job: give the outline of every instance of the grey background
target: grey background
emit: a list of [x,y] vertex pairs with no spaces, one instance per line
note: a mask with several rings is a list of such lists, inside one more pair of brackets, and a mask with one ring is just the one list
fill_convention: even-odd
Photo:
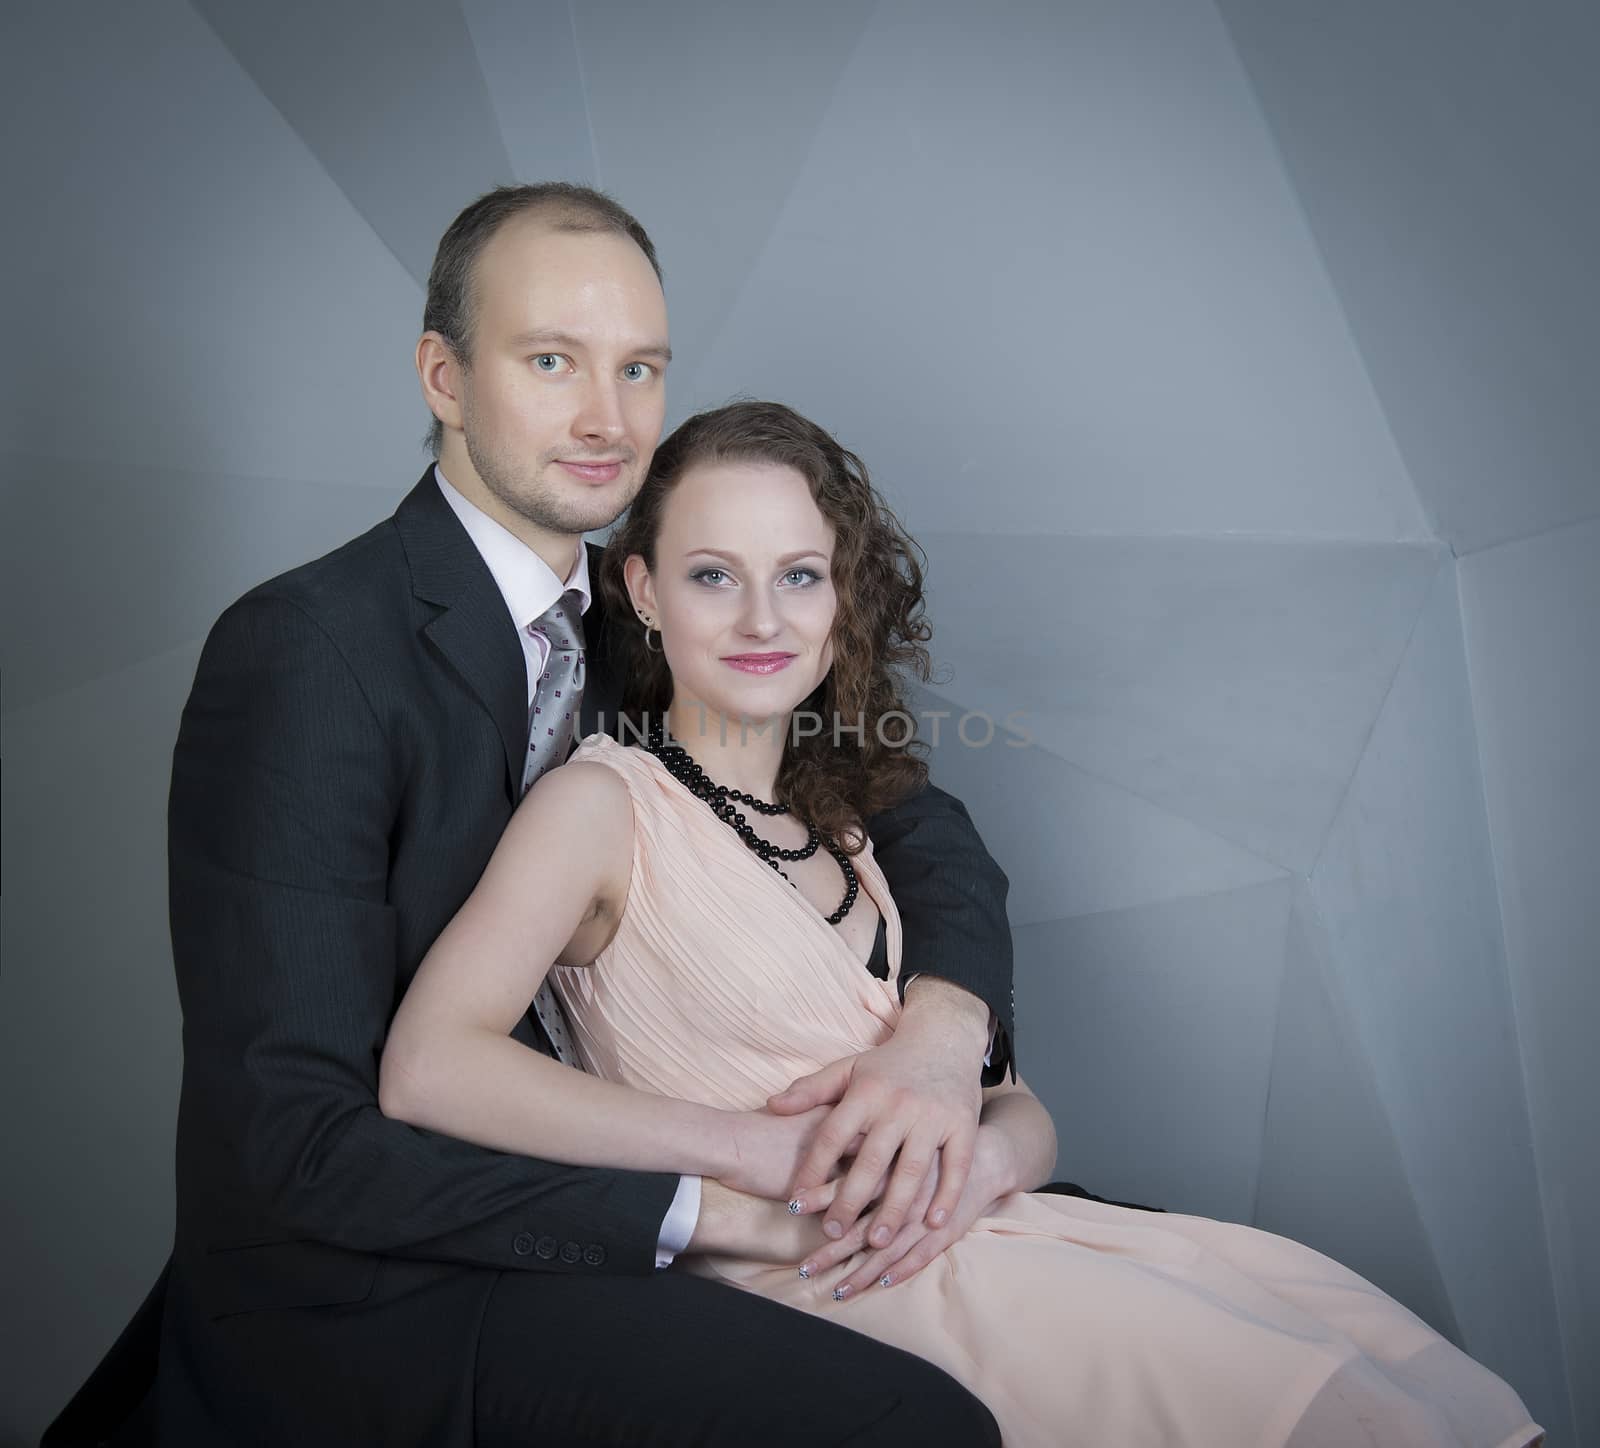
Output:
[[1600,1248],[1595,1245],[1600,789],[1595,739],[1600,601],[1599,19],[1583,0],[1074,0],[733,3],[144,0],[6,5],[0,38],[8,345],[0,355],[0,633],[4,668],[3,971],[0,975],[0,1443],[29,1443],[114,1336],[167,1254],[180,1039],[165,920],[162,811],[175,724],[206,626],[232,596],[382,517],[421,470],[424,416],[409,360],[431,248],[455,210],[493,182],[562,176],[608,187],[650,227],[665,260],[676,351],[670,420],[739,392],[784,398],[858,449],[929,554],[940,680],[925,707],[1020,714],[1026,738],[937,748],[937,777],[965,798],[1014,883],[1020,1059],[1060,1126],[1060,1173],[1105,1192],[1249,1222],[1311,1242],[1371,1277],[1515,1384],[1557,1444],[1600,1444]]

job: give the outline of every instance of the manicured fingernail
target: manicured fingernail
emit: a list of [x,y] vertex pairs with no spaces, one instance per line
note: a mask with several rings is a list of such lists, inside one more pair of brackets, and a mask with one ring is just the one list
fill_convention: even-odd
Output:
[[829,1220],[825,1223],[823,1229],[826,1235],[832,1239],[839,1239],[843,1234],[843,1228],[841,1224],[836,1221]]
[[844,1285],[834,1289],[832,1294],[833,1298],[836,1302],[841,1302],[847,1298],[850,1294],[852,1289],[849,1285]]
[[798,1269],[798,1274],[801,1279],[809,1279],[812,1274],[813,1268],[811,1263],[804,1263]]
[[879,1279],[879,1285],[886,1288],[891,1286],[893,1281],[891,1275],[886,1274]]
[[804,1202],[800,1199],[791,1199],[788,1203],[788,1209],[791,1214],[798,1215],[802,1213],[804,1209]]
[[948,1217],[948,1213],[946,1209],[941,1208],[936,1210],[932,1214],[932,1223],[936,1228],[944,1225]]
[[890,1240],[891,1234],[888,1226],[877,1226],[871,1234],[871,1241],[873,1245],[880,1247],[886,1246]]

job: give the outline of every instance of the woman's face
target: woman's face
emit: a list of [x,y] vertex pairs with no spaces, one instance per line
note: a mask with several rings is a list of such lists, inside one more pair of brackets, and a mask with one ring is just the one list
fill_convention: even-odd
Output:
[[707,718],[760,722],[792,712],[826,676],[833,658],[831,635],[837,604],[831,573],[834,533],[813,500],[805,477],[790,467],[767,463],[725,462],[690,467],[665,501],[653,575],[636,554],[627,561],[626,576],[636,609],[654,620],[674,683],[674,703],[681,709],[703,706]]

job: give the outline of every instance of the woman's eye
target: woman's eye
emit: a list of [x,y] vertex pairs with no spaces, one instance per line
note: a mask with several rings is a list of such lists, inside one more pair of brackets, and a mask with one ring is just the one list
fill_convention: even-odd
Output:
[[715,568],[707,568],[695,571],[691,576],[692,580],[709,584],[716,585],[727,576],[723,570]]
[[788,571],[783,575],[784,581],[794,586],[805,586],[814,582],[820,581],[820,575],[808,568],[796,568]]
[[557,354],[540,354],[533,359],[536,368],[547,373],[552,373],[558,370],[563,359]]
[[633,363],[626,366],[622,371],[627,380],[636,382],[648,380],[654,374],[654,369],[649,364],[639,363]]

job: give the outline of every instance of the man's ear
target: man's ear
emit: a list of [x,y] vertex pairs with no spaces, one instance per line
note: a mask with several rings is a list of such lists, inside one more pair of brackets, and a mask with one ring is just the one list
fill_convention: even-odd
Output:
[[651,619],[651,626],[659,627],[659,613],[656,601],[653,579],[642,555],[634,553],[625,560],[623,569],[624,579],[635,613]]
[[445,428],[462,430],[461,381],[463,366],[441,333],[429,330],[419,340],[415,354],[415,363],[424,399],[433,414]]

